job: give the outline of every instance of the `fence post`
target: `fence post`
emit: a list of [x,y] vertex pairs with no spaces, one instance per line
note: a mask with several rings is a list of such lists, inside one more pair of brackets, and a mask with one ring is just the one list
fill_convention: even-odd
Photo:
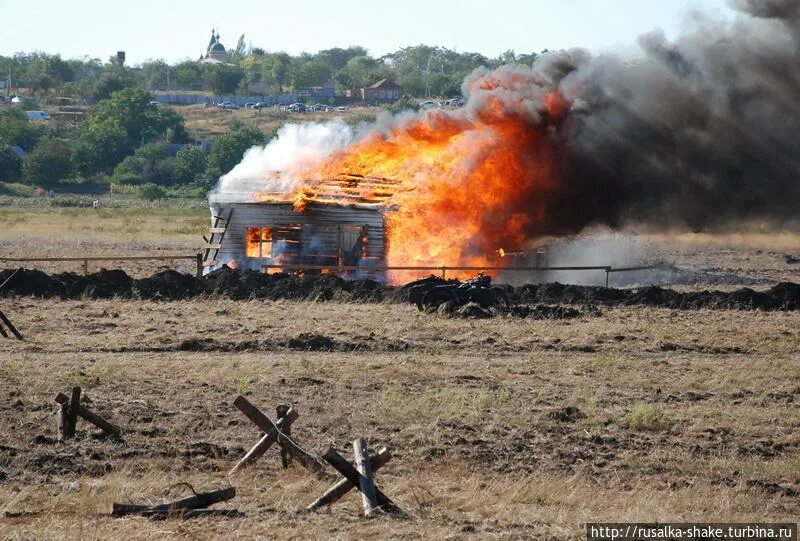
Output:
[[609,277],[611,269],[611,267],[606,267],[605,272],[606,272],[605,287],[608,288],[609,286]]
[[83,267],[84,275],[88,275],[88,267],[89,263],[88,259],[84,259],[83,263]]
[[442,279],[445,280],[446,280],[446,267],[444,266],[441,267],[442,275]]
[[203,254],[198,252],[196,255],[196,261],[197,277],[202,277],[203,273]]

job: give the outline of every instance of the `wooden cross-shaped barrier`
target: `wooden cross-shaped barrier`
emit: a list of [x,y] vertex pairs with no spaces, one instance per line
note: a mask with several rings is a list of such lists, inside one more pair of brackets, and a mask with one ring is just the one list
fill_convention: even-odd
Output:
[[373,517],[378,510],[403,516],[403,511],[395,504],[374,484],[373,473],[388,462],[392,456],[386,448],[379,450],[377,454],[369,457],[366,444],[364,438],[357,438],[353,443],[355,467],[330,446],[321,457],[343,476],[321,496],[305,508],[310,511],[318,509],[323,506],[332,504],[354,488],[361,492],[365,517]]
[[289,437],[291,425],[299,416],[296,410],[288,406],[280,405],[276,409],[280,418],[274,423],[255,406],[240,394],[233,402],[234,406],[247,416],[264,434],[260,439],[230,471],[228,475],[234,474],[244,467],[253,463],[267,451],[274,443],[278,443],[281,449],[282,466],[287,469],[290,457],[296,460],[310,472],[317,474],[324,470],[324,465],[312,455],[300,447],[293,439]]
[[71,397],[68,397],[64,394],[60,392],[55,396],[55,402],[59,404],[60,408],[59,421],[58,426],[59,436],[62,441],[74,437],[78,415],[102,430],[110,436],[120,438],[121,434],[120,428],[110,423],[84,406],[80,404],[81,392],[81,387],[73,387]]

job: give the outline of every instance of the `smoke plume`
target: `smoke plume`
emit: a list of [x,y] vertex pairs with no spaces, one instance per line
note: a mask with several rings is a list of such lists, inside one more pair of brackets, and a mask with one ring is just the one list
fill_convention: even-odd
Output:
[[533,66],[504,66],[494,70],[478,69],[465,79],[462,89],[467,103],[458,110],[430,110],[417,115],[381,119],[371,132],[356,133],[344,124],[286,126],[270,146],[249,151],[243,162],[221,180],[219,190],[316,194],[315,183],[344,173],[401,180],[405,186],[393,196],[387,218],[390,264],[492,265],[492,252],[524,250],[533,238],[576,233],[593,224],[614,228],[633,221],[663,227],[685,224],[695,229],[738,220],[766,218],[778,222],[798,217],[800,206],[800,0],[734,0],[739,15],[729,21],[696,14],[689,28],[671,42],[658,30],[640,37],[638,55],[626,57],[574,49],[540,55]]
[[779,221],[797,216],[800,200],[800,4],[797,0],[738,0],[733,4],[745,13],[729,24],[699,15],[692,28],[671,43],[657,30],[638,39],[644,58],[628,62],[612,56],[590,56],[578,50],[550,55],[534,65],[574,106],[559,130],[567,145],[562,175],[568,190],[561,203],[576,212],[562,214],[566,228],[575,229],[590,221],[614,225],[630,219],[658,224],[682,223],[696,228],[744,218],[767,218]]
[[256,192],[290,193],[299,187],[297,174],[302,170],[321,162],[336,150],[345,148],[356,139],[356,132],[340,119],[325,123],[286,124],[279,129],[276,138],[264,147],[255,146],[246,151],[241,162],[228,173],[221,177],[215,192],[231,195],[237,195],[249,199]]

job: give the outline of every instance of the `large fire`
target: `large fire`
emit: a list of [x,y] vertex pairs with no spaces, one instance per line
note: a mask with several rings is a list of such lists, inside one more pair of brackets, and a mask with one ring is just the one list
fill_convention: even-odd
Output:
[[[357,196],[364,202],[387,206],[388,265],[393,266],[492,266],[498,263],[491,258],[502,248],[508,251],[518,250],[537,233],[537,227],[545,218],[545,207],[554,189],[559,142],[553,135],[553,128],[566,116],[567,104],[560,96],[531,80],[531,73],[492,72],[466,83],[470,98],[465,108],[454,110],[435,110],[398,122],[389,132],[376,130],[323,162],[304,171],[301,178],[322,180],[304,182],[290,198],[298,211],[311,201],[328,201],[340,195]],[[525,92],[516,91],[524,85]]]

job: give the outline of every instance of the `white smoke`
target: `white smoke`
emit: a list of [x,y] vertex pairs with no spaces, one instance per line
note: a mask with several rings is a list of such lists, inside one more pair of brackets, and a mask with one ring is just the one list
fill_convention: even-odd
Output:
[[279,129],[276,137],[266,145],[253,147],[245,152],[243,160],[229,172],[221,177],[215,190],[216,194],[249,196],[255,192],[292,193],[298,188],[299,175],[302,170],[320,163],[337,150],[342,149],[351,144],[357,137],[356,131],[340,119],[324,123],[287,124]]

